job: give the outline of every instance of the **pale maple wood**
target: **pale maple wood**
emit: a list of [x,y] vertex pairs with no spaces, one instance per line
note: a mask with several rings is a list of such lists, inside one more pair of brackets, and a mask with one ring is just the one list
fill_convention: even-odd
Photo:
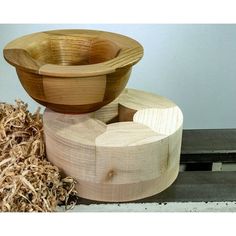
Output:
[[3,51],[5,59],[16,68],[17,74],[24,88],[31,97],[41,104],[55,111],[65,113],[85,113],[97,110],[117,98],[126,85],[130,76],[132,66],[138,62],[143,56],[143,47],[135,40],[122,35],[108,32],[91,30],[55,30],[31,34],[19,38],[7,44]]
[[77,188],[79,196],[90,199],[101,201],[119,202],[135,200],[156,194],[167,188],[176,178],[178,174],[182,133],[183,116],[181,110],[172,102],[164,97],[133,89],[125,89],[121,95],[111,103],[96,111],[91,113],[80,115],[76,115],[62,114],[54,112],[49,109],[45,110],[43,118],[47,155],[49,160],[60,168],[65,174],[73,176],[78,181]]

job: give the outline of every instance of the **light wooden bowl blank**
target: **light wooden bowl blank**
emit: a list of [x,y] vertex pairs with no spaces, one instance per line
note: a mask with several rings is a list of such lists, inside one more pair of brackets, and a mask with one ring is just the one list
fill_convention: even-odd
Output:
[[31,97],[39,103],[55,111],[65,113],[85,113],[97,110],[117,98],[126,85],[131,72],[132,66],[138,62],[143,56],[143,48],[138,42],[128,37],[114,33],[91,30],[54,30],[27,35],[10,42],[4,49],[4,56],[6,60],[16,68],[17,74],[24,88]]
[[182,133],[182,128],[183,118],[181,110],[171,101],[163,97],[140,91],[131,89],[126,89],[116,100],[106,106],[95,112],[81,115],[74,115],[62,114],[46,109],[43,117],[47,156],[50,161],[56,165],[66,174],[72,176],[78,181],[77,188],[80,197],[99,201],[118,202],[135,200],[143,198],[159,193],[171,185],[178,175]]

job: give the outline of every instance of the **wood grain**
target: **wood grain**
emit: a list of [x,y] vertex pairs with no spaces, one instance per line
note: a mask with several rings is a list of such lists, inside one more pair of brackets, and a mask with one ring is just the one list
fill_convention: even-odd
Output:
[[[79,196],[100,201],[128,201],[147,197],[160,192],[166,188],[174,181],[178,174],[182,133],[183,116],[181,111],[174,103],[163,97],[133,89],[125,89],[121,95],[111,103],[95,112],[82,115],[73,115],[57,113],[50,110],[46,109],[43,116],[47,155],[49,160],[60,168],[65,174],[73,176],[77,179]],[[117,119],[117,122],[113,123],[111,121]],[[123,120],[118,120],[120,116]]]
[[12,41],[4,49],[4,56],[7,61],[16,68],[17,74],[23,86],[28,94],[39,103],[55,111],[65,113],[85,113],[97,110],[117,98],[126,85],[130,76],[132,66],[138,62],[143,56],[143,47],[135,40],[125,36],[108,32],[88,30],[54,30],[27,35]]

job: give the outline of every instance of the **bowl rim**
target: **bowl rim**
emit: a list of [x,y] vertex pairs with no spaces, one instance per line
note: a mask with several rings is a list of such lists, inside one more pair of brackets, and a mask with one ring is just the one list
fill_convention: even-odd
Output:
[[[144,51],[142,45],[135,40],[127,36],[120,34],[106,31],[82,29],[60,29],[58,30],[52,30],[39,32],[30,34],[17,38],[9,43],[5,46],[3,51],[4,57],[7,62],[19,69],[27,71],[31,73],[48,76],[63,77],[85,77],[109,74],[114,72],[118,69],[132,66],[138,62],[143,56]],[[99,37],[109,40],[115,43],[120,47],[120,51],[118,55],[112,59],[107,61],[94,64],[82,65],[64,65],[52,64],[44,62],[41,62],[35,59],[29,54],[25,48],[27,47],[28,43],[33,41],[41,37],[46,39],[50,39],[50,37],[54,37],[57,36],[59,37],[64,36],[75,36],[82,37],[80,36]]]

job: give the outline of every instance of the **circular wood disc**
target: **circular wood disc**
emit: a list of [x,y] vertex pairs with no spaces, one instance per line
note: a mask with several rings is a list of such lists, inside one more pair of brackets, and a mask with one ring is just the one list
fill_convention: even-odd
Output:
[[178,175],[182,132],[183,116],[181,110],[172,101],[160,96],[133,89],[125,89],[121,95],[114,101],[106,106],[95,112],[86,114],[76,115],[63,114],[54,112],[47,108],[43,116],[47,155],[49,160],[56,165],[67,175],[74,177],[77,181],[77,188],[79,196],[93,200],[102,201],[118,202],[135,200],[143,198],[159,193],[171,185]]

